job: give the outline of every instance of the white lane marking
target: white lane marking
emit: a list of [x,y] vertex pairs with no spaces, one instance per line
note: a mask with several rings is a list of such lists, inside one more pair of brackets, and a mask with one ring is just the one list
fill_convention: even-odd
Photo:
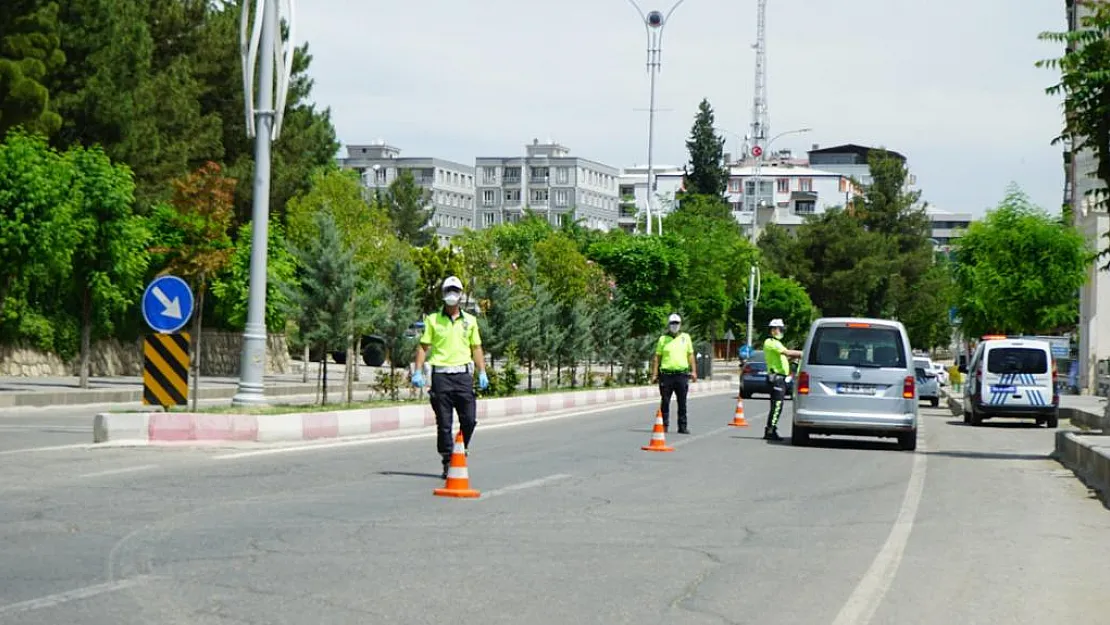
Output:
[[89,449],[93,444],[75,444],[17,449],[0,451],[0,456],[9,455],[29,453],[67,450],[84,449]]
[[27,612],[51,607],[129,588],[148,582],[153,578],[145,576],[104,583],[77,589],[4,606],[0,606],[0,616]]
[[[213,456],[213,460],[231,460],[279,454],[332,449],[436,437],[435,427],[427,430],[405,435],[397,435],[390,432],[350,439],[330,442],[284,446],[275,448],[240,452]],[[511,428],[617,410],[644,405],[658,404],[659,398],[623,402],[619,405],[603,407],[594,407],[584,410],[575,409],[556,413],[542,417],[504,422],[483,423],[479,425],[480,430],[485,431],[493,429]],[[709,392],[699,395],[698,399],[731,393],[734,391]]]
[[918,448],[914,455],[909,481],[900,509],[890,533],[879,552],[835,619],[832,625],[865,625],[871,621],[896,575],[915,522],[915,518],[923,493],[925,480],[927,455],[925,446],[923,421],[919,421]]
[[143,471],[157,468],[159,465],[150,464],[146,465],[143,465],[131,467],[127,467],[83,474],[78,476],[80,478],[92,478],[127,473]]
[[91,433],[93,429],[89,426],[49,424],[0,424],[0,431],[29,431],[53,433]]
[[521,490],[542,486],[557,481],[572,477],[567,474],[555,474],[549,476],[485,492],[481,492],[481,499],[486,499]]
[[713,430],[700,434],[682,438],[673,442],[668,441],[672,447],[678,447],[706,438],[713,436],[728,430],[732,426],[724,426]]

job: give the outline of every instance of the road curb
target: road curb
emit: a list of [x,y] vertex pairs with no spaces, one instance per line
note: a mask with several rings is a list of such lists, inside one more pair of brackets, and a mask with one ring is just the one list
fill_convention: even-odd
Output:
[[1056,433],[1054,458],[1074,473],[1089,487],[1097,492],[1104,504],[1110,506],[1110,436],[1102,435],[1087,435],[1072,431],[1060,431]]
[[[218,442],[290,442],[335,439],[391,432],[412,431],[435,427],[435,416],[429,404],[325,412],[309,412],[272,415],[143,412],[131,413],[100,413],[93,419],[93,443],[172,444]],[[486,418],[522,420],[545,413],[647,399],[659,395],[658,386],[639,386],[626,388],[568,392],[478,400],[478,421]],[[690,394],[694,396],[731,390],[739,387],[732,380],[710,380],[690,385]]]

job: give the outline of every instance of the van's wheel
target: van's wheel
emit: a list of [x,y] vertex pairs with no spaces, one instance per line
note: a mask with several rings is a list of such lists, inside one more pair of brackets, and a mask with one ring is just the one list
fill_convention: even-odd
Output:
[[982,414],[972,406],[970,414],[970,426],[979,426],[982,424],[983,418]]
[[964,424],[970,424],[971,422],[971,415],[970,411],[966,410],[963,413],[963,420]]
[[931,407],[936,408],[939,406],[939,398],[931,398],[930,403]]
[[1058,427],[1058,423],[1059,417],[1058,412],[1054,412],[1051,416],[1047,417],[1046,421],[1048,429],[1054,429]]
[[792,446],[805,446],[809,444],[809,432],[804,428],[793,425],[791,433],[791,442]]
[[898,442],[901,449],[905,451],[915,451],[917,444],[917,432],[916,429],[910,433],[900,434],[898,436]]

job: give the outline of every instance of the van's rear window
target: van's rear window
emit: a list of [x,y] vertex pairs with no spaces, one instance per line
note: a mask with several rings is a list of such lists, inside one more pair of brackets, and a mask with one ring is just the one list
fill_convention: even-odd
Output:
[[987,372],[995,374],[1042,374],[1048,372],[1049,363],[1047,354],[1044,350],[1020,347],[996,347],[989,351],[987,361]]
[[906,357],[900,333],[897,329],[880,327],[858,328],[829,326],[817,328],[807,362],[812,365],[839,366],[860,366],[898,368],[906,368]]

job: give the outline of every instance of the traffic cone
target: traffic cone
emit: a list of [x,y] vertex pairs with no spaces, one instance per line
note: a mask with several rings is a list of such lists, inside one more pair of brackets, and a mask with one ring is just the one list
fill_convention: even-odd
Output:
[[439,496],[461,498],[476,498],[480,497],[480,492],[470,488],[465,445],[462,432],[460,430],[456,436],[451,457],[445,486],[434,490],[434,495]]
[[641,450],[659,452],[670,452],[674,451],[674,447],[667,446],[665,439],[663,422],[661,410],[657,410],[656,418],[651,439],[648,446],[643,446]]
[[737,427],[748,427],[749,425],[745,418],[742,396],[738,396],[737,404],[735,410],[734,418],[732,422],[727,425]]

